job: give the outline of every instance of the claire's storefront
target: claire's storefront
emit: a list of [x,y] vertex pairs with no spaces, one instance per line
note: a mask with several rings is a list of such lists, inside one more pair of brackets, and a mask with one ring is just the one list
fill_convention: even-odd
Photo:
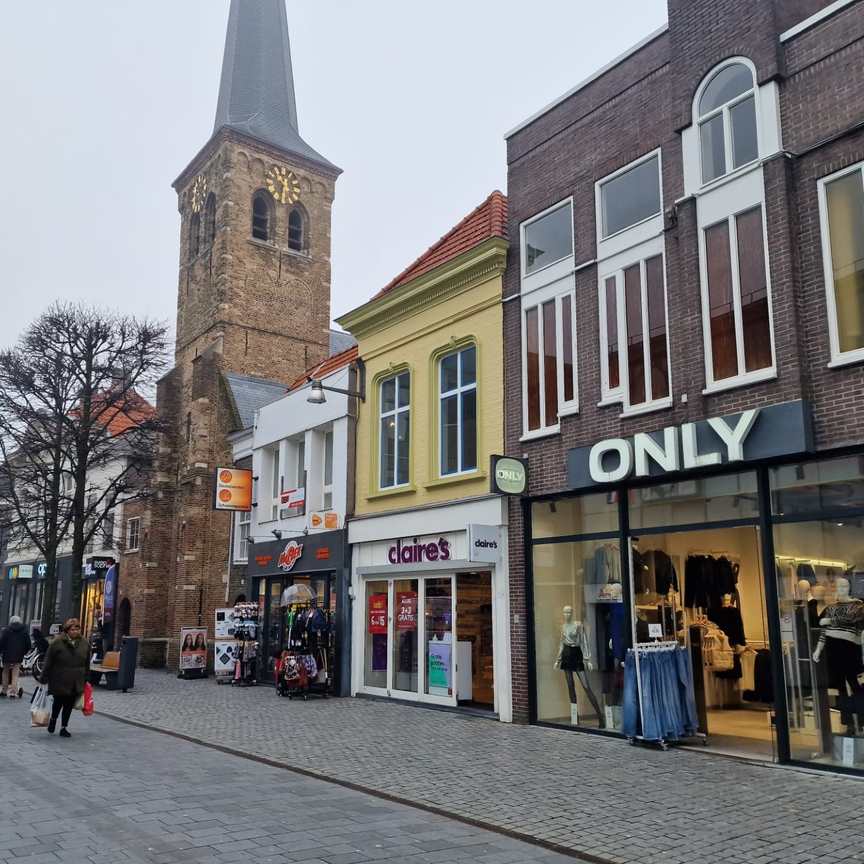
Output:
[[662,742],[706,739],[712,750],[765,760],[864,771],[864,450],[814,453],[810,405],[792,402],[570,450],[567,475],[573,494],[526,500],[527,575],[532,719],[536,722],[612,732]]
[[[260,680],[274,684],[276,668],[282,654],[292,643],[292,633],[298,613],[308,608],[316,608],[322,612],[326,621],[326,627],[320,638],[325,661],[332,676],[332,692],[336,695],[348,695],[350,684],[350,603],[348,593],[348,550],[343,529],[250,545],[247,569],[249,598],[258,599],[260,636],[260,661],[258,668]],[[304,586],[310,590],[300,593],[286,591],[292,586]]]

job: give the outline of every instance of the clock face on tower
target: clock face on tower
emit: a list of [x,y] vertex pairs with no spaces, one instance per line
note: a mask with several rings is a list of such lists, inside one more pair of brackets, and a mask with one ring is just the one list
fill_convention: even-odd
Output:
[[191,205],[194,212],[200,212],[203,206],[207,190],[207,183],[206,179],[203,175],[199,175],[195,182],[192,191]]
[[294,177],[293,173],[284,167],[275,166],[267,173],[267,188],[276,202],[283,204],[292,204],[300,198],[300,188],[299,181]]

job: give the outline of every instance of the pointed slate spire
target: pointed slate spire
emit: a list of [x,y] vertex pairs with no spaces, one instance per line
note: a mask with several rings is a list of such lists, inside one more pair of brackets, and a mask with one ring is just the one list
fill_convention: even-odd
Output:
[[226,44],[214,132],[227,126],[293,153],[329,167],[336,167],[306,143],[299,135],[285,0],[231,0]]

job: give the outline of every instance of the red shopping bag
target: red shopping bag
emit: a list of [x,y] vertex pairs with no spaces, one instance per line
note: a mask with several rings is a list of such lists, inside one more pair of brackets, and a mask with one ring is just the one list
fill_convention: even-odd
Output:
[[88,716],[92,715],[94,711],[94,705],[91,685],[88,681],[85,685],[83,715]]

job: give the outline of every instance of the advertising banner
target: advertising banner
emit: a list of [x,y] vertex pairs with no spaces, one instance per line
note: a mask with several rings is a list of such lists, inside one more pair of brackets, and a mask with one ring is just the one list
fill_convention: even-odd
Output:
[[214,672],[218,674],[223,673],[234,673],[235,667],[238,654],[238,647],[239,643],[236,641],[219,641],[214,644]]
[[412,591],[396,592],[396,607],[397,611],[396,626],[396,631],[401,632],[411,632],[416,630],[416,623],[417,605],[418,601],[417,592]]
[[234,635],[234,629],[235,613],[233,608],[221,608],[215,610],[215,619],[214,638],[218,640],[223,639],[231,639]]
[[252,470],[237,469],[233,468],[215,468],[214,485],[213,509],[224,511],[238,511],[249,512],[252,508]]
[[103,602],[103,623],[111,622],[114,618],[115,602],[117,591],[117,565],[112,565],[107,571],[105,575]]
[[451,644],[442,642],[428,642],[428,682],[430,687],[447,688],[448,692],[452,689],[451,676]]
[[181,631],[181,642],[179,667],[181,671],[196,670],[206,670],[207,644],[208,628],[196,627],[183,627]]
[[388,598],[385,593],[384,595],[370,595],[369,600],[369,634],[387,634],[387,610]]

